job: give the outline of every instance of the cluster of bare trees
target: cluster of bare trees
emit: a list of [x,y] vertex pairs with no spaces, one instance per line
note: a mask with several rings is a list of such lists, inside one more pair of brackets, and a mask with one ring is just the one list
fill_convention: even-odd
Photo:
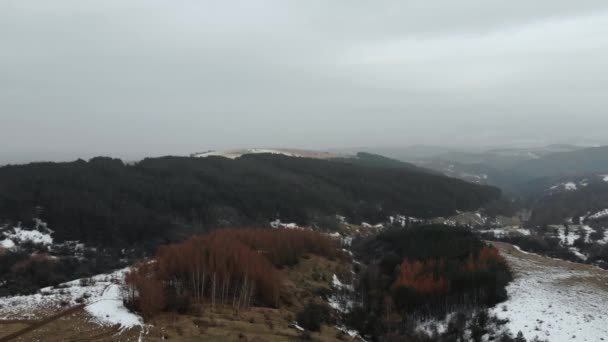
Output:
[[282,285],[281,274],[274,266],[283,266],[295,263],[302,254],[311,253],[335,258],[339,253],[335,241],[319,233],[306,230],[226,229],[216,231],[207,235],[196,236],[186,241],[161,247],[154,260],[138,265],[126,277],[128,288],[128,302],[148,317],[164,309],[173,309],[183,301],[208,304],[213,307],[217,305],[230,305],[237,310],[247,308],[253,304],[265,305],[275,307],[279,306],[279,296]]

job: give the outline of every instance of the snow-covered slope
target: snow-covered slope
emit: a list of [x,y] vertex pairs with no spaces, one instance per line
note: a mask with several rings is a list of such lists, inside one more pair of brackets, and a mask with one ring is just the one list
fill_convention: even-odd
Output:
[[499,244],[502,253],[516,273],[516,278],[507,288],[509,300],[493,309],[493,313],[499,317],[509,319],[508,328],[515,333],[521,330],[529,340],[535,336],[552,342],[573,341],[597,342],[608,338],[608,272],[589,266],[552,259],[528,253],[522,253],[508,244]]

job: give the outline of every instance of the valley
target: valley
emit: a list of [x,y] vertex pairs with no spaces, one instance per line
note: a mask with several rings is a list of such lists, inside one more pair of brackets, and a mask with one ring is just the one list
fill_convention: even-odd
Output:
[[168,342],[608,342],[608,89],[608,1],[537,0],[527,1],[380,0],[376,1],[293,1],[0,0],[0,342]]
[[[0,302],[0,340],[89,341],[191,341],[203,338],[210,341],[378,341],[394,338],[415,342],[446,341],[514,341],[519,331],[530,341],[593,341],[605,333],[602,323],[607,314],[602,312],[608,284],[608,232],[603,226],[605,216],[601,196],[606,176],[549,178],[536,182],[535,201],[517,199],[491,186],[465,182],[422,167],[373,154],[328,155],[289,150],[248,149],[229,152],[212,152],[191,158],[158,158],[131,165],[105,158],[61,164],[37,164],[0,168],[0,183],[7,191],[1,194],[0,258],[4,261]],[[564,203],[572,198],[592,198],[579,208]],[[71,196],[55,190],[66,185]],[[119,207],[113,202],[117,195],[123,200]],[[110,224],[113,235],[101,228]],[[80,180],[63,179],[68,173]],[[25,184],[35,181],[36,190]]]

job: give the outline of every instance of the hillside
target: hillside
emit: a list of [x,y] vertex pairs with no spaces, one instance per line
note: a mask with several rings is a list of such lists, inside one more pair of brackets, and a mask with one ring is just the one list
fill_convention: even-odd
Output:
[[507,327],[513,332],[522,331],[529,341],[536,337],[553,342],[572,341],[601,341],[606,339],[608,329],[605,323],[605,308],[608,303],[608,272],[604,271],[592,266],[574,263],[524,252],[511,245],[503,243],[494,243],[511,266],[515,274],[515,281],[508,286],[509,300],[496,306],[492,312],[502,319],[508,319]]
[[[534,202],[531,223],[536,224],[557,224],[588,219],[593,221],[605,218],[602,215],[594,216],[608,208],[608,177],[602,175],[598,176],[588,175],[589,176],[571,177],[567,177],[563,178],[559,181],[554,180],[550,183],[543,181],[538,181],[530,184],[535,188],[535,196],[539,198]],[[544,188],[540,186],[544,184]]]
[[[558,175],[564,172],[555,172],[555,167],[539,167],[539,172],[535,173],[528,172],[529,165],[542,164],[551,156],[562,154],[566,156],[577,151],[585,151],[583,147],[565,144],[555,144],[546,146],[519,148],[505,148],[481,149],[469,148],[465,150],[451,149],[430,149],[420,150],[418,154],[405,153],[412,148],[397,148],[381,150],[383,155],[456,178],[470,182],[497,186],[508,192],[520,192],[517,186],[540,177]],[[590,167],[582,165],[580,170],[586,170]],[[378,149],[370,149],[377,153]],[[548,172],[544,172],[545,168]]]
[[588,148],[572,151],[555,153],[536,159],[526,161],[516,165],[512,169],[520,173],[526,174],[529,178],[563,175],[568,175],[584,173],[596,173],[608,171],[608,146]]
[[408,169],[413,171],[431,173],[438,175],[441,175],[441,173],[414,165],[414,164],[390,158],[377,154],[365,152],[357,152],[354,156],[334,158],[330,159],[333,161],[341,162],[363,166],[382,168],[397,168]]
[[[356,334],[337,325],[337,313],[331,312],[327,302],[337,291],[334,279],[349,280],[351,265],[348,259],[318,255],[309,250],[304,254],[300,251],[296,262],[276,270],[279,305],[271,306],[263,305],[256,300],[262,293],[259,288],[250,287],[249,297],[254,297],[249,304],[234,308],[232,295],[248,284],[240,282],[236,275],[229,278],[222,278],[222,291],[218,290],[217,302],[211,297],[214,293],[211,274],[202,280],[208,282],[204,298],[190,299],[186,302],[168,298],[159,303],[164,308],[152,317],[130,310],[126,305],[134,267],[71,281],[45,288],[34,294],[26,296],[0,297],[0,340],[23,341],[134,341],[292,341],[306,338],[318,341],[358,341]],[[307,321],[302,318],[312,302],[329,315],[315,320],[319,327],[310,331],[304,331]],[[314,233],[302,230],[267,230],[266,234],[309,235]],[[224,257],[223,249],[214,249],[214,256]],[[261,253],[254,252],[256,258],[263,258]],[[178,310],[173,310],[171,305],[180,305]],[[146,294],[144,287],[137,295]],[[254,274],[259,274],[261,270],[256,269]]]
[[125,246],[144,241],[151,246],[176,236],[184,236],[213,227],[266,224],[276,218],[304,225],[314,225],[326,218],[339,214],[346,217],[352,222],[378,222],[395,213],[419,217],[449,216],[457,210],[473,210],[500,196],[500,191],[496,188],[475,185],[451,178],[403,168],[366,167],[354,164],[270,154],[253,154],[234,159],[218,157],[197,158],[177,157],[150,158],[132,165],[125,165],[122,161],[108,158],[95,158],[87,162],[82,160],[68,163],[38,163],[0,168],[0,217],[5,222],[31,222],[34,217],[40,217],[56,231],[54,236],[58,241],[76,240],[97,245]]

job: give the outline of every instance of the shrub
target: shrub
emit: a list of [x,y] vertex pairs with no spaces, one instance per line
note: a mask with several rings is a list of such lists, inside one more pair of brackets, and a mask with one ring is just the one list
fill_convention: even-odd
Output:
[[310,302],[302,311],[297,314],[296,318],[299,325],[307,330],[312,331],[319,332],[321,329],[321,325],[328,322],[330,317],[330,311],[329,307],[325,304],[319,304]]

